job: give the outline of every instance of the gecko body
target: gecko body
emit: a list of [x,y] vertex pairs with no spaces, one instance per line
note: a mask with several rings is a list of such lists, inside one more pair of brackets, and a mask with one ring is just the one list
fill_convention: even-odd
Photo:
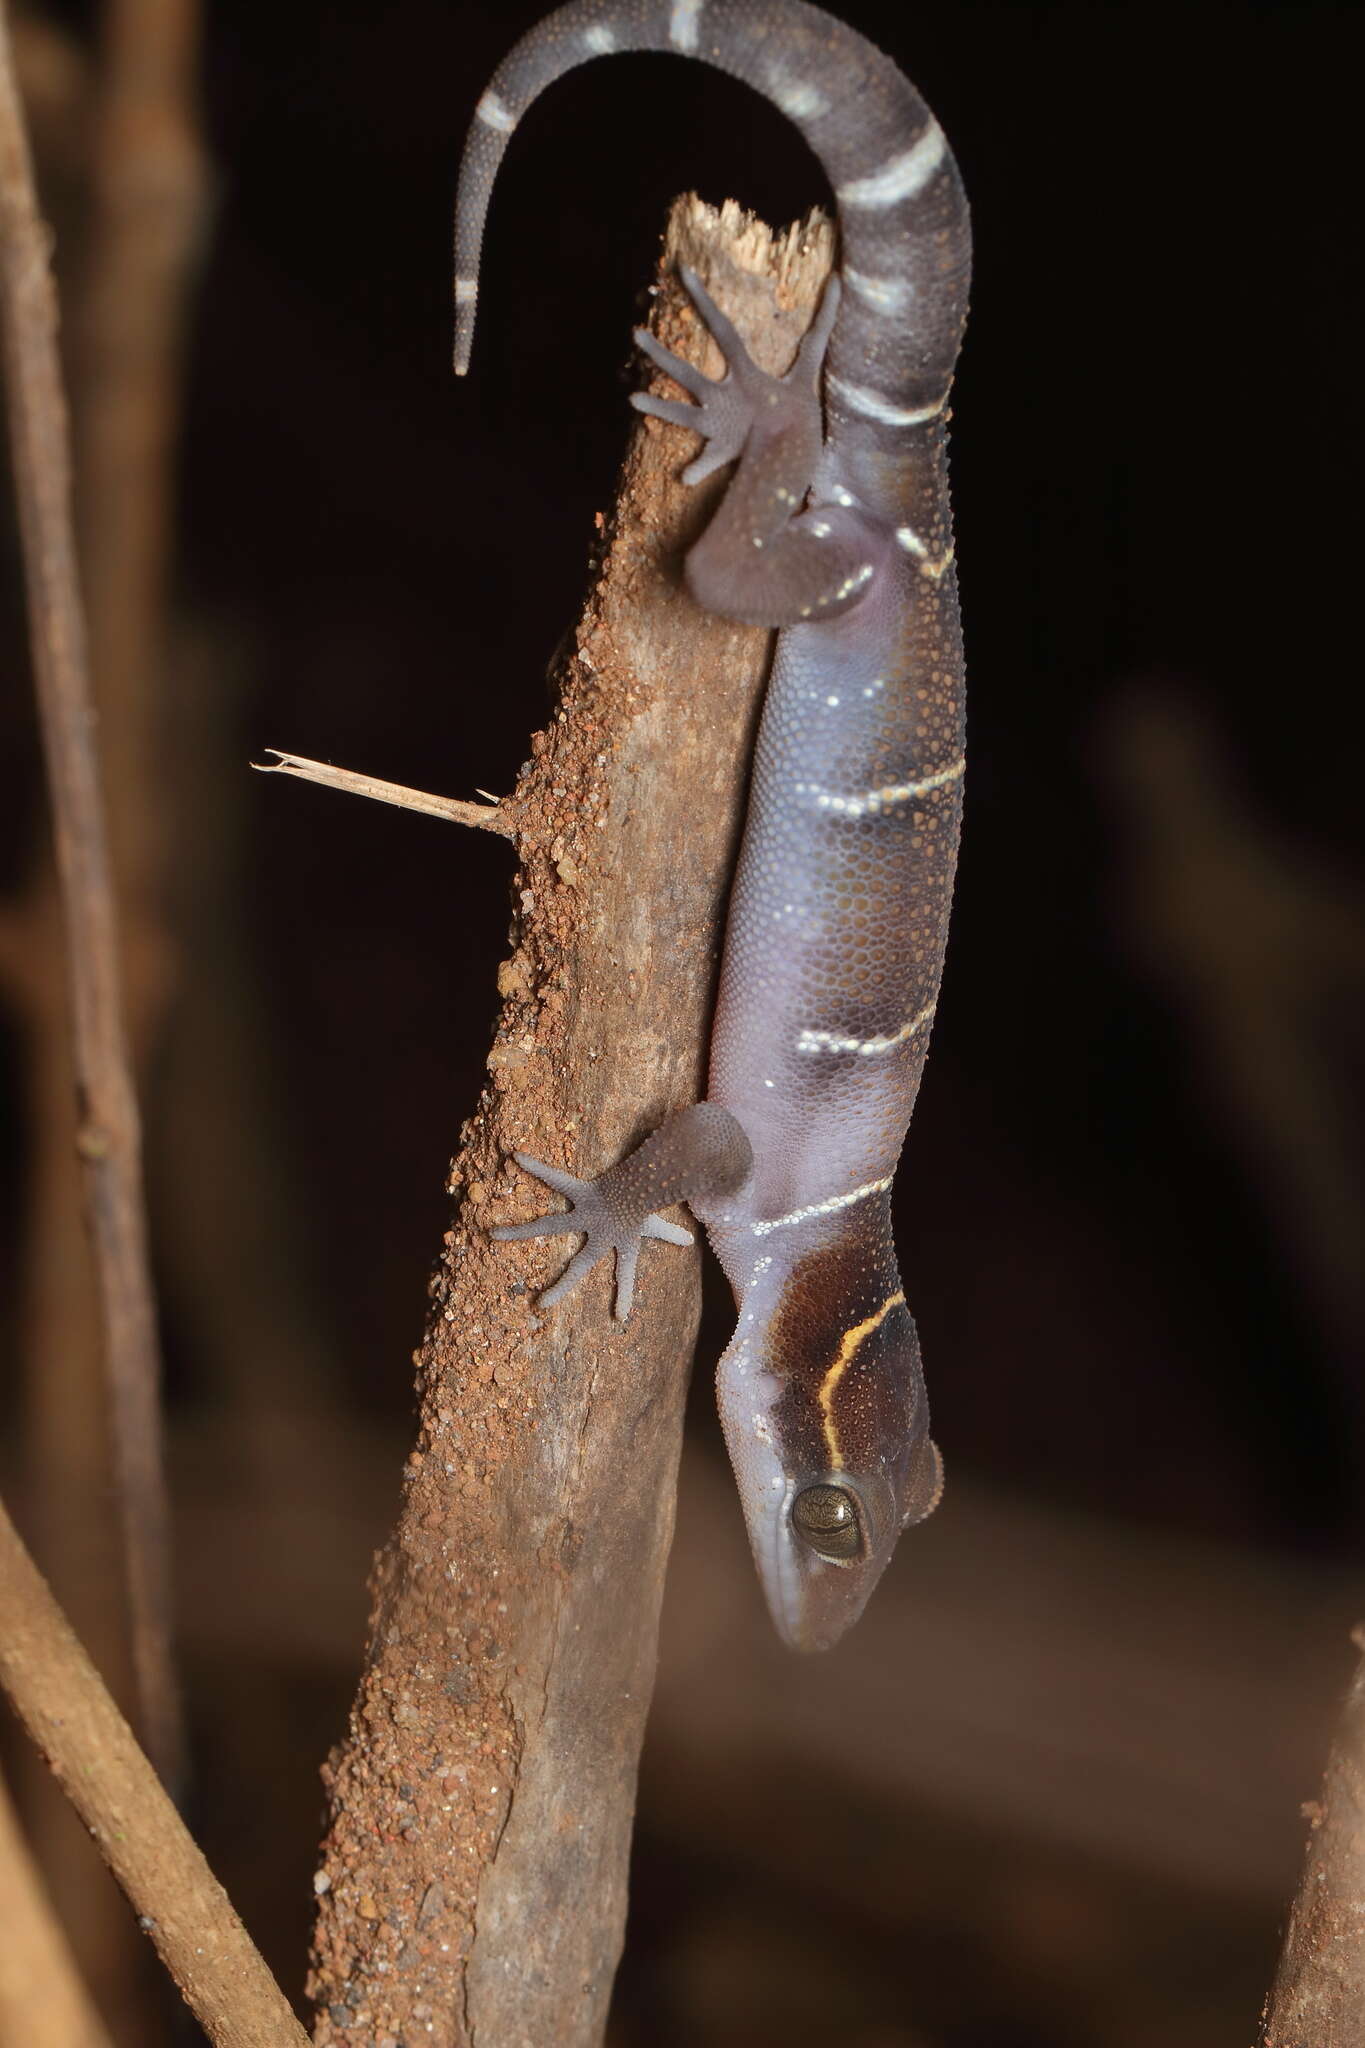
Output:
[[479,103],[461,171],[456,232],[456,368],[468,366],[487,196],[508,138],[538,91],[575,65],[617,50],[670,50],[730,71],[787,112],[820,157],[838,197],[841,265],[784,379],[757,370],[735,329],[688,272],[683,280],[728,365],[714,382],[641,331],[636,340],[692,401],[636,393],[637,408],[703,436],[689,482],[736,462],[725,498],[685,564],[692,594],[713,613],[779,629],[727,929],[705,1102],[683,1111],[593,1184],[518,1155],[572,1207],[498,1232],[508,1238],[579,1231],[586,1241],[543,1301],[559,1299],[597,1259],[616,1253],[618,1318],[629,1312],[641,1238],[687,1239],[655,1212],[684,1199],[701,1219],[737,1295],[738,1328],[718,1367],[718,1401],[759,1573],[777,1629],[797,1649],[828,1648],[858,1616],[903,1527],[931,1512],[941,1489],[915,1330],[896,1266],[889,1189],[918,1088],[938,992],[958,839],[964,762],[963,673],[946,478],[946,406],[965,314],[970,247],[965,195],[941,128],[899,69],[856,32],[802,0],[575,0],[536,26],[502,63]]

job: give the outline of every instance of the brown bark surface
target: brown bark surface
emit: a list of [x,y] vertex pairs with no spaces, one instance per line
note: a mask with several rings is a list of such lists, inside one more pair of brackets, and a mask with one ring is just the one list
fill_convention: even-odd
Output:
[[[1358,2048],[1365,2036],[1365,1660],[1362,1656],[1346,1700],[1327,1765],[1321,1799],[1305,1809],[1311,1827],[1304,1869],[1290,1914],[1277,1975],[1264,2016],[1262,2048]],[[1365,1651],[1365,1628],[1353,1631],[1357,1647]]]
[[[680,585],[679,558],[708,515],[720,482],[689,492],[677,480],[692,446],[652,420],[636,428],[590,596],[559,679],[560,704],[509,804],[521,859],[513,951],[500,970],[501,1011],[484,1098],[465,1132],[450,1183],[461,1199],[435,1285],[435,1310],[418,1362],[422,1414],[398,1523],[377,1564],[372,1638],[348,1736],[333,1760],[313,1977],[317,2042],[422,2040],[498,2048],[583,2048],[600,2040],[623,1929],[629,1835],[673,1509],[686,1374],[698,1313],[698,1254],[647,1246],[633,1316],[624,1330],[610,1321],[612,1276],[604,1266],[551,1315],[532,1304],[574,1247],[568,1238],[524,1247],[489,1243],[488,1226],[536,1212],[544,1196],[509,1161],[526,1149],[591,1177],[704,1087],[705,1026],[769,635],[701,615]],[[691,200],[674,210],[658,332],[718,375],[720,363],[670,276],[678,255],[694,263],[767,367],[785,370],[831,262],[827,226],[772,237],[731,207],[718,217]]]

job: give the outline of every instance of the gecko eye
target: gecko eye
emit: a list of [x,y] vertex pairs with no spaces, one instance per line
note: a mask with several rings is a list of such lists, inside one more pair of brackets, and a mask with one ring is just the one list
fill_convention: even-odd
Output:
[[858,1556],[863,1547],[858,1512],[854,1497],[850,1491],[838,1485],[822,1483],[806,1487],[795,1497],[791,1510],[792,1523],[797,1533],[817,1554],[831,1562],[847,1562]]

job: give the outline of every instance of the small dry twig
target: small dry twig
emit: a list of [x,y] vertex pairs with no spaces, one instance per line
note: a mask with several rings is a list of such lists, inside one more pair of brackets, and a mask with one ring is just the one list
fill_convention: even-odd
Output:
[[167,1519],[159,1414],[159,1356],[141,1180],[141,1130],[123,1023],[115,906],[93,736],[94,720],[70,510],[70,450],[56,344],[57,308],[48,262],[49,239],[38,210],[5,13],[0,8],[0,281],[11,447],[23,543],[34,670],[50,790],[65,925],[86,1207],[99,1277],[106,1348],[106,1372],[138,1694],[147,1745],[164,1769],[176,1766],[178,1713],[170,1649]]
[[276,757],[273,762],[251,764],[258,772],[290,775],[314,783],[464,825],[490,830],[512,839],[516,828],[505,808],[496,803],[482,805],[428,793],[273,748],[265,750]]
[[217,2048],[305,2048],[304,2032],[70,1627],[0,1502],[0,1684],[96,1843],[186,2000]]

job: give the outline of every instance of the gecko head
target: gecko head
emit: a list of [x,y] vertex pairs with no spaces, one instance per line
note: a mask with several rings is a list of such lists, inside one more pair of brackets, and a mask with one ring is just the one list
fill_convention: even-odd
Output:
[[923,1519],[936,1505],[942,1489],[942,1461],[930,1437],[916,1331],[900,1287],[888,1241],[870,1247],[845,1238],[809,1253],[767,1290],[769,1309],[745,1322],[722,1363],[719,1385],[721,1411],[761,1581],[777,1631],[796,1650],[830,1648],[858,1618],[906,1525]]

